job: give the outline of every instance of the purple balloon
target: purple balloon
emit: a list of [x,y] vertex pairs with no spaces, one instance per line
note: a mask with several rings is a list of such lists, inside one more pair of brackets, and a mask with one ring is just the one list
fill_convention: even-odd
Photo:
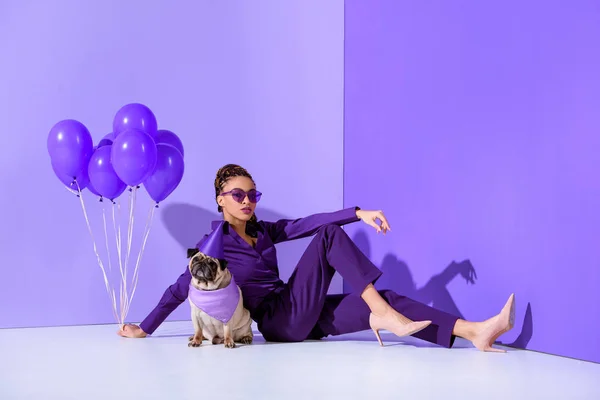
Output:
[[147,179],[153,172],[155,168],[157,160],[157,147],[152,137],[146,133],[135,130],[126,130],[116,137],[111,148],[111,162],[118,177],[129,186],[135,186],[139,185]]
[[77,191],[79,186],[79,190],[84,191],[82,190],[89,186],[89,179],[87,173],[80,173],[76,183],[74,178],[66,174],[61,173],[56,167],[52,161],[51,163],[52,169],[59,180],[68,188],[72,190]]
[[152,175],[145,180],[144,186],[152,199],[158,203],[164,200],[174,191],[181,181],[184,173],[184,161],[183,156],[178,149],[168,144],[161,143],[156,145],[157,149],[157,160],[156,167]]
[[113,143],[114,142],[108,139],[102,139],[98,144],[97,148],[98,147],[111,146]]
[[[87,189],[93,194],[99,196],[101,196],[93,186],[89,178],[89,164],[84,168],[85,174],[85,176],[87,180]],[[96,151],[97,147],[94,147],[93,149],[93,153]]]
[[113,167],[111,160],[111,154],[112,146],[104,146],[96,149],[90,160],[88,171],[90,182],[101,196],[113,200],[122,194],[126,190],[126,185],[117,175]]
[[157,121],[155,116],[147,106],[137,103],[131,103],[133,104],[128,104],[119,109],[113,120],[113,131],[115,138],[120,135],[125,131],[133,129],[134,130],[138,130],[146,133],[152,137],[156,136],[157,128]]
[[97,146],[97,147],[101,147],[105,146],[112,145],[115,137],[113,133],[106,134],[99,142]]
[[93,194],[97,196],[101,196],[101,195],[93,186],[90,180],[87,185],[87,189]]
[[181,152],[182,156],[184,156],[184,150],[182,142],[178,136],[174,133],[168,130],[158,130],[155,139],[157,145],[161,143],[167,144],[171,145],[177,149]]
[[74,120],[64,120],[55,124],[50,131],[47,140],[47,148],[54,168],[60,173],[74,178],[78,176],[87,165],[93,151],[93,141],[90,132],[81,122]]

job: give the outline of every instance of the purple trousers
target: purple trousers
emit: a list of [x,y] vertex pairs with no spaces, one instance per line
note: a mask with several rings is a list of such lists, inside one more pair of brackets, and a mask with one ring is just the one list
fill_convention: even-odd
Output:
[[[376,281],[383,274],[360,250],[348,236],[344,230],[336,225],[327,225],[319,230],[303,255],[286,285],[268,297],[260,307],[261,311],[257,322],[259,330],[267,341],[282,342],[296,342],[308,339],[318,339],[331,335],[338,335],[366,330],[370,329],[369,320],[370,310],[360,295],[367,285]],[[396,310],[412,320],[431,320],[432,324],[413,336],[444,347],[452,347],[455,337],[452,333],[457,317],[388,290],[379,290],[380,295]],[[327,295],[331,281],[336,270],[355,291],[349,294]]]

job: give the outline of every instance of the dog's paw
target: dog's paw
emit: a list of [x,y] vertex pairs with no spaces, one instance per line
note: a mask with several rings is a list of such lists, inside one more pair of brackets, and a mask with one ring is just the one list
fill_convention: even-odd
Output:
[[188,339],[188,341],[192,341],[194,338],[193,334],[192,337],[191,335]]
[[224,344],[226,348],[235,348],[236,346],[232,338],[228,338],[224,340]]
[[249,335],[250,336],[245,336],[239,339],[239,343],[246,345],[248,345],[252,344],[253,340],[253,337]]
[[188,347],[200,347],[202,343],[202,339],[196,339],[193,337],[191,337],[188,343]]
[[223,344],[224,342],[223,338],[219,337],[214,337],[212,340],[212,344],[214,345]]

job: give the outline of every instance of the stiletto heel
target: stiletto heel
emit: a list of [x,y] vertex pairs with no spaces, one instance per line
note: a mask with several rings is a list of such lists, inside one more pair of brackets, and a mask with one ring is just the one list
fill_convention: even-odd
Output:
[[422,321],[406,323],[402,323],[394,318],[384,318],[371,313],[369,317],[369,323],[378,340],[380,345],[384,346],[378,331],[383,329],[391,332],[400,337],[412,335],[422,330],[431,324],[433,321]]
[[380,346],[384,346],[382,340],[380,336],[379,331],[378,329],[372,329],[376,337],[377,338],[380,345]]

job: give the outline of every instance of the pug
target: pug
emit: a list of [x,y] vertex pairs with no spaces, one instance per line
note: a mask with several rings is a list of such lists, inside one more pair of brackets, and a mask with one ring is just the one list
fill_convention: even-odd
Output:
[[204,339],[211,341],[213,345],[222,343],[227,348],[234,348],[236,342],[243,344],[251,344],[253,340],[253,333],[251,327],[252,322],[249,311],[243,305],[242,293],[233,276],[228,269],[226,260],[212,257],[202,253],[197,249],[188,249],[189,268],[192,278],[190,284],[188,297],[191,308],[191,316],[195,332],[189,339],[188,347],[199,347]]

